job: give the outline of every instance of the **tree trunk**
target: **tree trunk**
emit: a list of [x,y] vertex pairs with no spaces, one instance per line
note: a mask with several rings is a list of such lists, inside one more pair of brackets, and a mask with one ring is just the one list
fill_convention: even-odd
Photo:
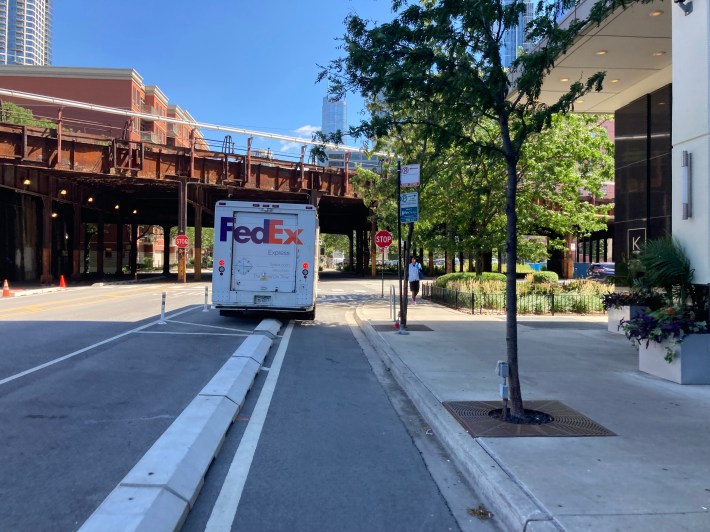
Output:
[[510,415],[512,419],[520,419],[524,417],[524,410],[520,385],[518,365],[517,310],[516,257],[517,243],[517,220],[516,203],[517,181],[517,160],[513,154],[513,148],[510,139],[507,120],[501,117],[500,122],[503,144],[506,153],[507,173],[506,200],[507,233],[506,250],[506,334],[507,356],[509,368]]
[[476,275],[480,275],[485,271],[484,268],[483,253],[481,249],[477,247],[475,254],[476,254],[475,261],[475,267]]

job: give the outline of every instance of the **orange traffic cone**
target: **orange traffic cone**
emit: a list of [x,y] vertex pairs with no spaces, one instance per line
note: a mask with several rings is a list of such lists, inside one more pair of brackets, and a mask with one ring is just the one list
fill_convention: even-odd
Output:
[[65,279],[63,275],[60,275],[60,280],[59,287],[62,288],[66,288],[66,284]]
[[4,280],[4,281],[2,297],[11,297],[12,295],[10,291],[9,286],[7,279]]

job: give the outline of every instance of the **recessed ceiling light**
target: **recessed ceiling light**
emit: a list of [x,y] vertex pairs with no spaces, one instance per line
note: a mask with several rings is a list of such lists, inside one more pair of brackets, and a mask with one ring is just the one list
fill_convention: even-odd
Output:
[[650,11],[649,16],[653,17],[657,17],[663,14],[663,11],[661,10],[655,10],[651,12]]
[[595,55],[601,56],[604,55],[605,55],[609,52],[606,50],[600,50],[596,52],[595,51]]
[[610,83],[617,83],[621,80],[617,79],[612,79],[611,78]]
[[568,78],[564,77],[566,78],[561,78],[560,81],[563,82],[568,82],[569,80],[569,78]]
[[67,195],[67,190],[65,189],[61,189],[60,191],[60,195]]
[[667,53],[664,51],[657,51],[652,54],[655,57],[657,57],[665,55]]
[[114,208],[117,210],[121,207],[120,206],[119,204],[116,204]]
[[86,200],[90,203],[94,201],[94,198],[92,197],[90,197]]

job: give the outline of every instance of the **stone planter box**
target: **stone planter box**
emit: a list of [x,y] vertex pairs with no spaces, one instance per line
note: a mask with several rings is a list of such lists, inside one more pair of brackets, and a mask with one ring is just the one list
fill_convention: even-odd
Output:
[[639,347],[639,370],[679,384],[710,384],[710,334],[691,334],[686,336],[682,343],[674,346],[676,355],[670,364],[664,358],[667,352],[666,348],[672,345],[668,340],[661,343],[651,342],[647,348],[644,341]]
[[618,328],[621,319],[628,320],[644,312],[647,307],[634,305],[632,306],[625,306],[618,308],[612,308],[608,309],[608,331],[611,332],[623,334],[624,333],[623,329]]

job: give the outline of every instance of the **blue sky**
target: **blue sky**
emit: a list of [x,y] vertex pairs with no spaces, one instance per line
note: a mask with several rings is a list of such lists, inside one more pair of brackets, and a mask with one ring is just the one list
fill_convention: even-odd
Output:
[[[325,82],[315,83],[319,66],[342,55],[336,39],[344,34],[343,20],[351,12],[381,22],[391,19],[390,0],[207,0],[200,2],[185,0],[56,0],[54,4],[53,65],[107,68],[134,68],[142,77],[145,84],[158,86],[172,103],[188,110],[197,121],[285,135],[310,138],[311,129],[321,126],[321,104],[327,89]],[[300,155],[299,147],[272,140],[255,138],[253,146],[270,148],[285,159]],[[347,98],[349,124],[358,123],[363,101],[356,95]],[[205,137],[222,142],[224,132],[204,130]],[[246,146],[246,136],[232,135],[237,148]]]

